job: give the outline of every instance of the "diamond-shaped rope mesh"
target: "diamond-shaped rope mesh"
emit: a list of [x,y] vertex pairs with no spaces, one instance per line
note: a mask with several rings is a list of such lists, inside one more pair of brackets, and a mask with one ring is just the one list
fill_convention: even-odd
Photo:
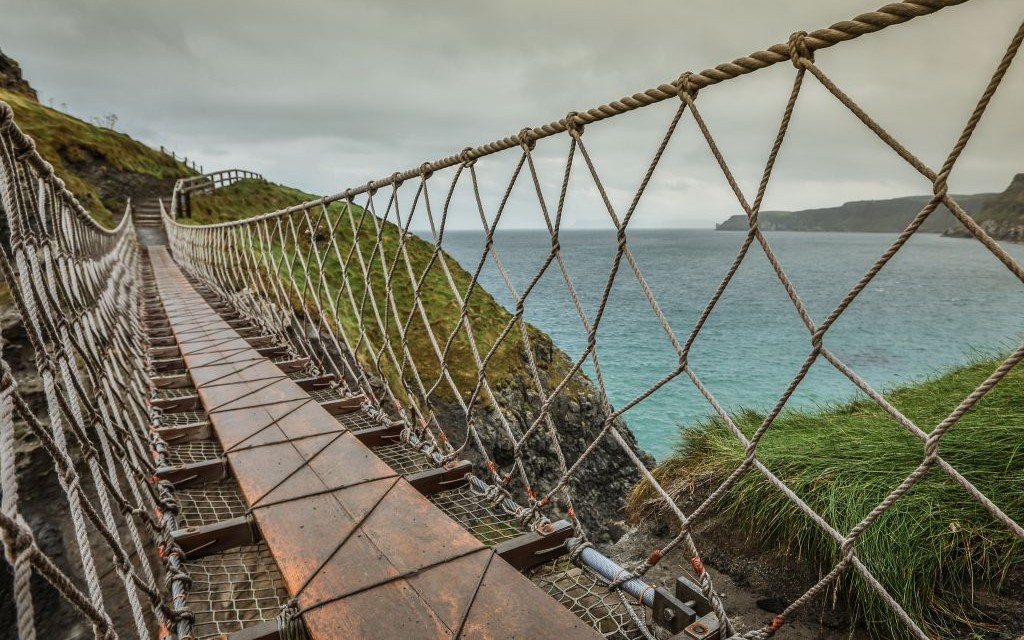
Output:
[[[974,239],[1020,281],[1024,270],[948,192],[947,181],[1024,39],[1024,25],[1014,36],[941,166],[930,167],[908,150],[846,94],[814,60],[815,50],[940,9],[945,2],[904,2],[810,34],[798,32],[786,43],[704,72],[683,74],[676,82],[509,137],[331,197],[242,221],[199,227],[166,222],[174,258],[198,280],[295,344],[296,350],[365,395],[377,409],[401,414],[411,434],[445,459],[471,455],[491,484],[509,491],[536,524],[555,511],[571,519],[581,540],[588,534],[577,514],[587,513],[576,488],[601,447],[613,446],[675,521],[678,535],[631,570],[641,577],[666,554],[677,552],[688,561],[726,636],[734,631],[703,562],[693,528],[745,476],[753,473],[787,497],[838,549],[838,559],[822,578],[769,623],[745,635],[764,638],[843,576],[855,572],[916,637],[927,637],[921,624],[857,554],[857,542],[927,474],[946,474],[949,491],[965,492],[1010,533],[1024,540],[1024,528],[944,459],[939,447],[948,431],[1024,357],[1024,346],[1018,347],[938,424],[916,424],[829,347],[830,329],[940,205],[946,206]],[[814,82],[863,124],[865,134],[877,138],[917,173],[933,196],[831,311],[819,317],[811,313],[759,224],[759,211],[805,83]],[[759,447],[813,365],[832,368],[893,419],[895,425],[920,443],[920,462],[857,525],[839,530],[758,456]],[[749,223],[745,239],[693,325],[675,327],[665,314],[630,243],[631,222],[672,141],[687,128],[710,153]],[[763,256],[804,328],[803,362],[758,426],[745,432],[719,399],[717,387],[689,362],[690,352],[740,267]],[[745,452],[731,472],[694,506],[682,507],[651,473],[620,425],[622,415],[674,381],[688,386],[707,401],[707,408]],[[742,189],[700,108],[698,94],[725,80],[781,62],[791,64],[790,88],[757,188],[751,194]],[[617,372],[602,367],[605,312],[612,287],[631,287],[662,328],[678,364],[626,402],[613,407],[607,385]],[[678,102],[626,206],[615,205],[587,142],[586,128],[625,112],[675,98]],[[578,278],[558,240],[564,215],[579,189],[592,193],[615,234],[614,255],[596,304],[585,304],[578,292]],[[561,281],[587,344],[577,358],[559,367],[542,359],[545,338],[524,320],[523,309],[543,277]],[[512,193],[530,198],[549,234],[549,249],[524,287],[514,285],[494,240],[502,220],[510,216]],[[553,418],[553,407],[570,400],[585,368],[591,372],[603,424],[581,444]],[[443,248],[451,208],[465,199],[485,231],[475,260],[456,265]],[[497,205],[484,204],[479,168],[497,154],[513,167]],[[537,400],[534,411],[523,412],[506,396],[501,375],[513,366]],[[480,276],[485,266],[496,268],[514,303],[503,310],[481,292]],[[562,163],[538,162],[534,148],[544,138],[556,138],[566,150]],[[469,495],[441,506],[463,520],[473,519]],[[500,538],[513,528],[491,531],[487,521],[478,536]],[[337,418],[345,425],[362,419],[362,412]],[[410,233],[411,228],[430,229],[425,239]],[[613,613],[590,616],[600,626]]]

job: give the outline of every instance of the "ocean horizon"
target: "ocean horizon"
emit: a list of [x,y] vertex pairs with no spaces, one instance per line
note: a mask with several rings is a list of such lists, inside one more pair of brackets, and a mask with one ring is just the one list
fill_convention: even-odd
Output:
[[[917,234],[881,271],[826,334],[825,345],[878,391],[936,375],[984,355],[999,354],[1017,346],[1024,331],[1024,294],[1017,279],[977,241]],[[755,243],[691,348],[688,363],[723,407],[732,412],[744,408],[767,412],[778,400],[810,352],[810,334],[759,246]],[[628,232],[631,250],[678,340],[684,343],[738,251],[746,233],[705,229],[635,229]],[[678,366],[678,357],[625,261],[621,262],[597,336],[597,352],[609,397],[614,407],[624,406]],[[816,325],[824,319],[897,236],[889,233],[765,232],[769,243]],[[714,409],[685,375],[680,375],[622,415],[643,449],[663,460],[678,442],[681,430],[706,420]],[[567,230],[560,233],[561,253],[587,316],[592,320],[608,278],[616,245],[614,232],[603,230]],[[525,318],[544,332],[573,359],[578,358],[586,346],[586,335],[557,264],[552,262],[525,303]],[[513,286],[521,292],[541,267],[551,245],[547,231],[522,229],[496,232],[495,245]],[[819,358],[786,406],[795,409],[811,409],[848,400],[863,393],[826,361]],[[471,273],[479,261],[485,235],[478,231],[447,231],[442,246]],[[515,300],[490,258],[479,276],[484,288],[509,309]],[[1013,258],[1024,262],[1024,245],[1003,244]],[[588,358],[583,370],[594,381],[594,366]]]

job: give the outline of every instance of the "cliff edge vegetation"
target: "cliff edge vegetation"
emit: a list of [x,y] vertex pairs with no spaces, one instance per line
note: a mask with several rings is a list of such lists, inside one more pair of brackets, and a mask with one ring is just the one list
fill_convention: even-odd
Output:
[[143,197],[169,195],[175,179],[194,173],[180,162],[117,131],[94,125],[39,103],[35,91],[21,75],[20,67],[10,58],[0,53],[0,100],[12,107],[17,126],[33,139],[40,154],[53,165],[56,174],[64,180],[68,188],[101,224],[110,227],[123,213],[127,196]]
[[[1011,626],[1019,626],[1024,599],[1024,544],[937,466],[870,526],[855,544],[858,556],[902,606],[933,637],[999,637],[983,634],[986,624],[1005,632],[1006,620],[995,620],[980,607],[987,594],[1010,599],[1016,608]],[[923,444],[869,399],[859,399],[810,411],[787,411],[777,418],[758,446],[757,457],[839,532],[848,533],[922,463]],[[1012,371],[944,435],[940,443],[940,455],[1018,523],[1024,516],[1024,457],[1019,454],[1024,437],[1024,372],[1019,368]],[[815,576],[824,576],[841,558],[840,546],[758,473],[750,469],[712,508],[724,524],[717,535],[738,535],[801,560]],[[743,462],[745,450],[719,420],[713,420],[683,430],[678,450],[656,468],[653,475],[680,501],[706,496]],[[924,431],[932,430],[1001,363],[999,359],[978,361],[931,379],[890,390],[885,397]],[[906,637],[906,628],[859,574],[850,569],[830,597],[845,597],[875,638]],[[664,516],[663,507],[645,482],[632,492],[627,510],[633,522]],[[736,416],[737,425],[749,436],[765,418],[752,410]]]
[[[1024,242],[1024,172],[1015,176],[1006,190],[987,199],[978,211],[975,218],[983,229],[993,237],[1000,240],[1008,240],[1016,242]],[[959,223],[945,231],[945,235],[956,237],[967,237],[969,232]]]

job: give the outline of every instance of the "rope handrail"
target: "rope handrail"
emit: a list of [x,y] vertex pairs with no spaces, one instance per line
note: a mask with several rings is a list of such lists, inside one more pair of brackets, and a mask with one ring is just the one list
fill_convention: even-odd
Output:
[[[13,593],[17,609],[17,633],[23,640],[37,637],[31,575],[41,575],[93,628],[96,637],[111,640],[120,634],[149,639],[154,628],[176,622],[181,602],[165,607],[159,563],[152,559],[152,540],[160,541],[168,551],[168,566],[180,565],[180,556],[169,536],[174,527],[173,500],[165,483],[154,483],[153,439],[148,433],[148,361],[145,334],[141,331],[138,255],[130,201],[118,225],[111,230],[98,225],[36,151],[33,141],[15,124],[10,106],[0,102],[0,213],[9,236],[0,250],[0,272],[19,314],[45,400],[47,421],[38,417],[14,378],[6,349],[0,361],[3,373],[0,383],[0,533],[7,559],[16,570]],[[39,503],[27,504],[18,480],[22,462],[16,449],[15,420],[24,425],[54,466],[52,472],[66,502],[58,507],[80,564],[74,570],[55,564],[35,536],[21,508],[40,509]],[[179,594],[181,577],[168,580],[173,594]]]
[[12,107],[5,102],[0,101],[0,131],[9,136],[15,154],[26,162],[39,177],[53,185],[57,196],[77,218],[77,222],[85,225],[93,232],[112,237],[123,235],[130,216],[130,204],[114,229],[109,229],[98,223],[79,202],[74,194],[68,190],[63,180],[55,174],[53,166],[39,154],[34,141],[17,127],[14,121],[14,112]]
[[[233,168],[176,181],[171,213],[159,202],[170,251],[196,285],[231,308],[260,338],[271,336],[291,359],[363,404],[359,413],[437,467],[473,470],[462,479],[473,498],[523,530],[540,532],[562,516],[571,523],[570,563],[593,572],[603,606],[617,608],[630,637],[666,635],[643,612],[656,601],[655,586],[642,577],[668,553],[686,560],[723,638],[766,639],[846,576],[855,576],[917,638],[928,638],[927,620],[906,605],[857,547],[866,532],[929,474],[938,475],[1016,540],[1024,540],[1024,527],[939,451],[950,430],[1024,360],[1024,344],[1012,351],[936,425],[918,424],[829,348],[830,329],[941,203],[1021,283],[1024,270],[947,191],[948,179],[1024,41],[1024,23],[1015,33],[941,167],[928,167],[845,93],[814,60],[815,51],[924,16],[967,0],[905,0],[832,25],[657,87],[326,197],[243,220],[204,226],[182,225],[173,220],[181,194],[263,176]],[[103,640],[129,635],[147,639],[175,628],[180,638],[193,637],[184,554],[173,536],[179,511],[171,483],[159,475],[171,449],[161,437],[153,378],[168,336],[150,338],[142,324],[160,316],[143,287],[154,278],[139,252],[129,204],[117,227],[107,230],[94,221],[14,122],[12,109],[0,101],[0,215],[10,238],[0,246],[0,272],[21,317],[45,400],[46,420],[36,415],[9,362],[0,356],[0,543],[11,566],[19,637],[37,636],[32,574],[46,579]],[[816,81],[931,186],[933,197],[824,318],[816,321],[758,224],[758,213],[805,80]],[[920,449],[920,462],[854,526],[839,528],[760,456],[762,442],[816,362],[847,378]],[[685,114],[707,145],[750,223],[745,239],[695,323],[680,335],[655,295],[629,242],[633,216]],[[734,626],[703,562],[695,528],[747,474],[777,491],[837,549],[835,562],[779,615],[756,629]],[[744,261],[760,250],[806,331],[806,358],[757,426],[745,430],[689,359],[690,350]],[[623,415],[675,380],[692,384],[743,456],[731,472],[688,506],[658,482],[624,424]],[[698,107],[699,90],[787,60],[793,65],[792,87],[755,195],[744,194]],[[610,371],[602,358],[611,289],[635,283],[679,363],[620,407],[609,400]],[[680,101],[626,209],[614,207],[588,148],[584,126],[674,98]],[[637,562],[611,561],[587,543],[599,521],[592,513],[595,478],[601,490],[644,481],[676,526],[674,537]],[[596,307],[585,302],[559,239],[563,216],[579,175],[594,188],[616,233],[613,259]],[[72,570],[56,564],[34,534],[15,449],[23,426],[38,442],[66,504],[67,536],[79,563]],[[494,239],[517,184],[534,193],[551,244],[525,284],[517,283]],[[525,320],[525,307],[546,275],[563,285],[587,340],[580,354],[570,359]],[[450,214],[465,191],[485,231],[476,261],[463,268],[442,247]],[[476,163],[501,151],[519,154],[499,205],[485,208]],[[557,198],[548,197],[533,150],[537,140],[563,134],[568,146]],[[483,291],[482,272],[492,267],[514,302],[504,309]],[[588,419],[571,423],[567,404],[587,402]],[[410,232],[414,219],[427,223],[426,240]],[[160,561],[151,558],[150,540],[160,543]],[[448,183],[438,173],[454,167]]]
[[[553,513],[570,517],[581,545],[593,523],[582,504],[583,477],[641,479],[677,526],[679,533],[629,570],[617,570],[609,586],[621,594],[627,581],[647,598],[651,594],[640,578],[670,552],[683,553],[726,638],[737,633],[703,563],[693,529],[745,475],[753,474],[778,491],[841,551],[832,569],[771,621],[742,635],[747,638],[769,638],[791,616],[846,576],[856,575],[913,637],[926,638],[927,621],[907,610],[857,553],[856,543],[873,524],[931,471],[945,474],[1014,538],[1024,539],[1024,528],[938,453],[938,440],[1024,358],[1022,345],[941,424],[930,431],[907,418],[825,344],[829,329],[941,203],[1019,280],[1024,281],[1024,270],[948,193],[947,180],[1024,40],[1024,23],[1015,34],[941,168],[933,169],[917,158],[840,89],[814,60],[814,52],[966,1],[907,0],[813,32],[794,32],[788,41],[699,73],[684,73],[677,81],[540,126],[332,195],[241,220],[205,225],[182,225],[164,216],[171,253],[183,269],[276,334],[287,335],[309,357],[409,425],[402,436],[442,464],[472,454],[488,487],[484,494],[504,505],[520,522],[537,524]],[[822,321],[815,320],[758,224],[758,214],[806,78],[815,80],[930,184],[934,196]],[[838,530],[758,456],[759,446],[816,362],[833,367],[922,444],[922,463],[851,530]],[[692,328],[679,335],[650,286],[629,242],[629,225],[685,114],[694,125],[750,222],[746,238]],[[807,352],[799,369],[757,427],[745,432],[689,361],[690,350],[748,255],[761,251],[806,330]],[[623,415],[675,380],[690,382],[744,454],[740,463],[688,512],[652,474],[621,421]],[[744,194],[698,107],[699,90],[787,60],[795,75],[756,194]],[[679,362],[623,405],[613,407],[600,354],[611,289],[624,279],[637,286]],[[614,206],[586,144],[585,125],[673,98],[680,101],[627,207]],[[595,309],[585,305],[558,238],[566,203],[580,178],[594,190],[616,233],[615,252]],[[550,248],[522,285],[514,284],[494,238],[516,187],[525,182],[550,238]],[[525,304],[546,275],[562,281],[587,340],[579,356],[554,364],[539,333],[525,321]],[[465,192],[485,231],[475,259],[457,265],[442,246],[457,194]],[[476,169],[482,158],[505,151],[518,157],[498,205],[485,208]],[[558,196],[548,196],[533,151],[536,140],[562,134],[568,143]],[[560,406],[582,389],[593,389],[598,409],[593,432],[567,433]],[[491,266],[512,299],[506,310],[496,313],[482,289],[481,273]],[[523,386],[511,400],[499,362],[508,363]],[[430,231],[422,237],[410,232],[415,218]]]
[[[574,112],[561,119],[523,130],[519,132],[433,161],[424,162],[418,167],[396,172],[389,176],[371,181],[364,185],[243,220],[227,221],[206,226],[225,227],[241,225],[250,221],[287,215],[294,212],[351,198],[430,173],[455,166],[580,127],[680,96],[684,91],[694,95],[699,90],[791,59],[795,52],[792,43],[779,43],[697,73],[684,73],[677,79],[581,112]],[[801,39],[801,51],[806,55],[889,27],[907,22],[914,18],[931,14],[948,7],[963,4],[969,0],[903,0],[811,32]]]

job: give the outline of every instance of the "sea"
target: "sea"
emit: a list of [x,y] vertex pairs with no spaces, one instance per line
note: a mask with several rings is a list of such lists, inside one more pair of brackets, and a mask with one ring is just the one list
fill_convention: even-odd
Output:
[[[1024,285],[977,241],[924,234],[914,236],[862,292],[826,334],[824,344],[876,389],[884,390],[940,373],[975,358],[1009,352],[1024,340]],[[687,362],[723,408],[768,410],[777,402],[811,350],[811,337],[762,249],[755,243],[694,343]],[[685,342],[746,237],[743,232],[675,229],[629,231],[629,244],[639,268],[679,341]],[[605,386],[613,406],[625,406],[678,366],[678,355],[640,288],[630,266],[622,260],[597,332],[597,351]],[[895,239],[895,234],[766,232],[767,240],[815,324],[821,322]],[[704,420],[714,411],[689,378],[682,374],[623,414],[642,447],[661,460],[678,444],[681,431]],[[593,320],[608,281],[616,247],[614,232],[564,230],[560,237],[561,254],[588,319]],[[525,318],[552,337],[556,345],[575,359],[586,349],[587,335],[557,264],[551,263],[525,302]],[[495,246],[514,288],[521,293],[541,268],[552,244],[546,231],[506,231],[497,233]],[[786,406],[807,409],[848,400],[861,392],[827,362],[819,359]],[[446,232],[443,247],[471,273],[480,260],[484,237],[481,232]],[[479,276],[483,285],[501,303],[512,309],[516,300],[490,259]],[[1024,245],[1005,244],[1006,251],[1024,265]],[[596,370],[588,360],[584,370],[594,380]]]

